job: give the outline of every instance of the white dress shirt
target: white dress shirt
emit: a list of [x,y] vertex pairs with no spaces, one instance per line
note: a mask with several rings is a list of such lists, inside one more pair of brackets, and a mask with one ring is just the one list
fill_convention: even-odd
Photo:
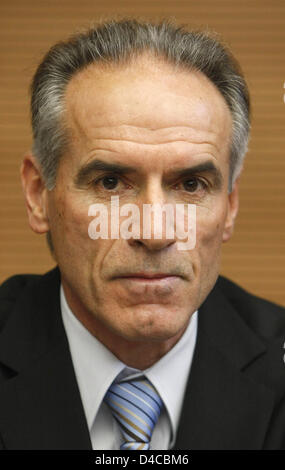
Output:
[[94,450],[118,450],[123,441],[119,427],[110,410],[103,400],[108,388],[114,380],[130,379],[143,374],[149,379],[156,389],[165,405],[154,429],[151,441],[151,449],[164,450],[171,449],[174,444],[182,406],[187,380],[190,370],[196,342],[198,310],[192,315],[186,330],[174,347],[158,361],[146,370],[142,371],[128,367],[122,362],[94,336],[85,328],[72,312],[67,303],[62,285],[61,284],[60,295],[61,309],[63,322],[66,332],[82,402],[90,434],[91,443]]

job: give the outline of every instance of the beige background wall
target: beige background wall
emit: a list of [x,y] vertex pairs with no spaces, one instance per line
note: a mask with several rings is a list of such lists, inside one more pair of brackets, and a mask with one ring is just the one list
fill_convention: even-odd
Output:
[[33,72],[44,52],[55,42],[64,38],[76,29],[80,29],[101,18],[115,14],[126,15],[138,14],[146,18],[174,17],[179,21],[191,24],[196,27],[205,25],[218,31],[230,46],[240,62],[249,82],[253,106],[252,138],[241,185],[240,211],[233,240],[224,247],[222,272],[256,294],[285,305],[285,226],[284,217],[285,195],[285,136],[284,132],[285,104],[283,100],[285,75],[285,0],[199,0],[147,0],[143,1],[93,0],[1,0],[0,7],[0,149],[1,153],[0,164],[0,282],[14,273],[43,273],[54,265],[46,246],[45,237],[33,234],[28,226],[19,178],[19,167],[23,154],[31,146],[28,88]]

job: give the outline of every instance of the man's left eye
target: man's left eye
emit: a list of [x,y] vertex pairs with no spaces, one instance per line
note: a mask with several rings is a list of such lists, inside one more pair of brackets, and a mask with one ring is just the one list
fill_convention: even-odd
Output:
[[183,182],[183,187],[185,191],[190,192],[194,192],[198,190],[201,185],[203,189],[207,186],[206,185],[203,181],[198,178],[193,177],[188,179]]

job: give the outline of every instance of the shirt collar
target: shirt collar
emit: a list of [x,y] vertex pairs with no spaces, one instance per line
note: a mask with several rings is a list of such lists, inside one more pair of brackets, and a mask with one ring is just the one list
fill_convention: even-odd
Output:
[[127,366],[122,362],[94,336],[85,328],[72,312],[67,303],[62,285],[60,291],[60,299],[63,322],[67,336],[75,372],[86,417],[88,426],[90,430],[106,392],[113,381],[133,378],[143,373],[152,383],[162,398],[170,419],[172,431],[172,445],[175,438],[181,411],[185,389],[192,361],[197,335],[197,310],[191,317],[188,325],[183,335],[171,350],[158,361],[145,371],[141,371]]
[[195,346],[197,334],[197,322],[198,310],[191,317],[187,329],[179,340],[172,349],[157,362],[145,371],[145,375],[153,384],[159,393],[168,411],[172,427],[172,445],[174,444],[179,421],[187,382],[192,362]]
[[125,366],[118,358],[88,331],[72,312],[67,303],[62,286],[61,284],[60,295],[62,317],[68,340],[74,368],[89,429],[90,430],[96,415],[107,390],[116,377]]

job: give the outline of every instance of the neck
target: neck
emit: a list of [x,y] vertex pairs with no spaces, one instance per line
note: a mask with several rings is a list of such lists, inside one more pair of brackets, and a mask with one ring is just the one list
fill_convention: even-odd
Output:
[[104,326],[98,328],[98,323],[96,326],[95,331],[92,331],[92,326],[88,328],[88,325],[83,323],[85,327],[121,361],[128,366],[134,368],[141,370],[144,370],[150,367],[157,362],[175,346],[183,334],[187,326],[180,332],[176,336],[164,341],[133,341],[120,337],[105,329]]
[[170,338],[161,340],[145,340],[129,339],[119,335],[109,329],[106,325],[96,318],[75,300],[73,296],[69,294],[69,289],[64,288],[65,297],[71,311],[89,332],[95,337],[121,361],[128,366],[134,368],[141,370],[145,370],[157,362],[172,349],[182,336],[188,326],[188,322],[176,335]]

